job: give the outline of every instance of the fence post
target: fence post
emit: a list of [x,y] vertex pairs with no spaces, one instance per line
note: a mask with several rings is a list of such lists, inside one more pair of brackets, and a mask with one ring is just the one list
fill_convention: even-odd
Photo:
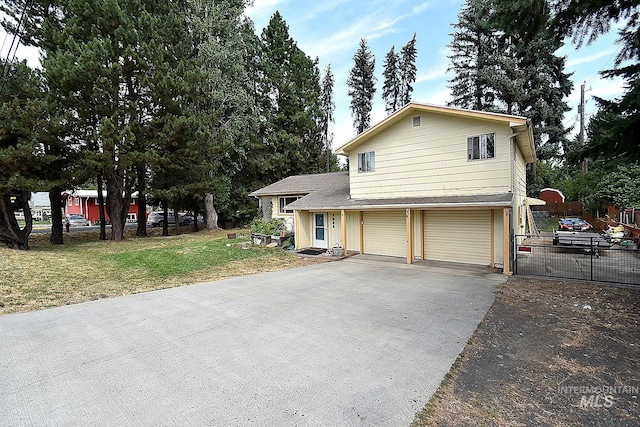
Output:
[[594,250],[593,237],[590,237],[590,254],[591,252],[590,261],[590,281],[593,281],[593,270],[594,270],[593,266],[594,254]]
[[517,248],[517,235],[514,235],[512,241],[512,245],[511,245],[513,252],[513,266],[514,274],[517,275],[518,273],[518,267],[517,256],[518,253]]

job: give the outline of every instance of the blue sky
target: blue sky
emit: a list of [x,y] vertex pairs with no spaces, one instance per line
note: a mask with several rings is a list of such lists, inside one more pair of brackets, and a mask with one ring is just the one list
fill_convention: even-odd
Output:
[[[366,38],[376,59],[376,75],[378,79],[372,114],[372,125],[386,117],[381,97],[382,77],[382,65],[385,55],[394,44],[397,50],[404,45],[417,33],[418,73],[412,100],[420,102],[444,105],[450,99],[447,81],[453,77],[447,74],[450,36],[453,31],[451,24],[457,22],[457,16],[463,3],[463,0],[326,0],[318,2],[295,0],[255,0],[253,7],[247,9],[247,14],[253,21],[259,35],[275,11],[279,11],[289,26],[289,34],[312,59],[318,56],[322,73],[330,62],[335,78],[334,95],[336,103],[335,122],[333,128],[335,149],[355,136],[349,106],[346,83],[349,71],[353,65],[352,57],[361,38]],[[573,110],[565,115],[565,122],[568,126],[575,125],[577,134],[578,120],[577,107],[580,96],[580,85],[586,80],[587,117],[596,111],[595,102],[589,99],[594,96],[610,99],[623,94],[623,83],[619,80],[599,79],[598,71],[613,67],[615,57],[621,47],[615,43],[617,33],[613,32],[599,38],[592,46],[584,46],[578,51],[572,43],[567,43],[558,53],[567,56],[566,71],[573,74],[574,89],[568,101]],[[36,66],[38,62],[38,52],[22,47],[16,56],[29,59],[30,65]],[[1,53],[4,59],[9,40]],[[4,40],[4,31],[0,29],[0,38]]]
[[[451,41],[452,23],[457,22],[457,16],[463,4],[463,0],[434,0],[430,1],[400,0],[326,0],[322,2],[312,2],[296,0],[255,0],[254,6],[246,12],[253,21],[259,35],[277,9],[289,26],[289,32],[300,48],[313,58],[318,57],[322,73],[330,62],[335,78],[334,95],[336,102],[336,121],[334,127],[334,148],[339,147],[355,136],[349,106],[346,83],[349,71],[353,65],[352,58],[361,38],[366,38],[376,59],[376,75],[378,79],[372,114],[372,125],[386,117],[380,91],[383,83],[382,70],[383,58],[394,44],[397,50],[404,45],[417,33],[418,73],[412,99],[417,102],[445,105],[450,99],[447,85],[453,74],[447,74],[449,50],[447,46]],[[598,77],[598,70],[613,68],[615,56],[621,48],[615,43],[616,33],[612,32],[600,37],[592,46],[583,46],[579,51],[569,42],[558,53],[567,57],[566,72],[573,73],[574,90],[568,101],[573,110],[565,115],[565,122],[568,126],[575,125],[575,134],[579,123],[577,109],[580,97],[580,85],[586,80],[586,116],[596,112],[595,102],[589,99],[593,95],[608,99],[622,94],[623,86],[621,81],[603,80]]]

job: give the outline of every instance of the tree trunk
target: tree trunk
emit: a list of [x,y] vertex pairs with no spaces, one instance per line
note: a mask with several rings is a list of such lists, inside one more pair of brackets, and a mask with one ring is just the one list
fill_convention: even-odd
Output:
[[175,207],[174,206],[173,213],[174,211],[175,227],[175,234],[177,235],[181,235],[180,221],[178,209]]
[[214,203],[214,197],[212,193],[207,193],[205,196],[205,220],[206,228],[210,230],[219,229],[217,224],[218,220],[218,215],[213,203]]
[[167,236],[169,235],[168,230],[168,205],[166,200],[163,200],[162,204],[163,206],[163,221],[162,228],[163,226],[162,234],[163,236]]
[[28,238],[32,231],[33,227],[33,219],[29,203],[30,198],[31,194],[30,191],[22,191],[22,207],[23,213],[25,220],[25,227],[21,231],[25,237],[26,245],[26,249],[28,249]]
[[146,187],[146,169],[144,165],[136,165],[136,171],[138,182],[137,190],[138,192],[138,210],[137,214],[138,218],[137,223],[136,236],[141,237],[147,237],[146,220],[146,193],[145,195]]
[[55,245],[60,245],[64,244],[63,235],[63,220],[62,209],[66,200],[66,199],[62,197],[62,189],[59,187],[53,187],[49,192],[49,196],[51,211],[51,229],[50,242]]
[[100,226],[100,231],[99,240],[106,240],[106,225],[105,204],[103,192],[103,177],[101,173],[97,175],[98,197],[99,210]]
[[[8,247],[12,249],[28,250],[28,236],[19,226],[15,217],[15,213],[11,204],[11,197],[9,193],[0,195],[0,242],[4,243]],[[26,204],[29,214],[29,219],[31,219],[30,210],[27,199]],[[27,216],[25,211],[25,220]]]
[[107,174],[107,203],[109,207],[112,233],[111,240],[116,241],[120,241],[125,238],[124,231],[124,224],[127,217],[123,218],[123,199],[122,192],[123,182],[122,178],[117,175],[117,172],[112,172]]
[[193,228],[193,232],[198,232],[199,230],[199,226],[198,221],[199,211],[197,207],[196,208],[194,211],[194,217]]

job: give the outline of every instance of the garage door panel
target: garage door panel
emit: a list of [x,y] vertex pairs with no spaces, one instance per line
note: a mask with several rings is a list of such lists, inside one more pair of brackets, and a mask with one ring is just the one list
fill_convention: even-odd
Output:
[[363,215],[363,227],[364,253],[368,254],[392,256],[406,257],[406,220],[405,211],[391,211],[389,212],[365,212]]
[[425,255],[426,259],[487,265],[491,262],[491,211],[480,210],[476,211],[424,211],[424,227]]

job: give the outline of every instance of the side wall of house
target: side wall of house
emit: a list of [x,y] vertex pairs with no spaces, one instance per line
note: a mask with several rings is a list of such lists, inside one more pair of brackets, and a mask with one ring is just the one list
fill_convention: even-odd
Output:
[[512,208],[513,208],[511,216],[512,222],[512,227],[516,235],[525,233],[526,217],[526,164],[522,153],[515,142],[511,144],[513,168],[512,169],[512,189],[513,197]]
[[[508,123],[430,113],[421,113],[421,126],[413,127],[413,116],[405,117],[380,134],[373,136],[349,154],[351,198],[385,198],[475,194],[494,194],[507,192],[511,188],[510,158],[510,145],[511,129]],[[495,158],[480,160],[467,160],[467,137],[495,133]],[[375,170],[371,172],[358,172],[358,153],[375,152]]]
[[287,213],[280,213],[279,209],[279,205],[278,196],[269,196],[265,197],[260,197],[260,205],[263,215],[262,215],[264,220],[269,220],[273,218],[279,218],[283,220],[285,228],[289,231],[294,231],[294,215]]
[[346,232],[347,236],[346,243],[343,241],[341,211],[298,211],[298,217],[300,223],[296,225],[296,249],[301,249],[313,246],[313,236],[314,230],[313,217],[313,213],[323,213],[327,214],[327,243],[329,249],[338,244],[350,251],[360,251],[360,232],[359,211],[345,211],[346,223]]

